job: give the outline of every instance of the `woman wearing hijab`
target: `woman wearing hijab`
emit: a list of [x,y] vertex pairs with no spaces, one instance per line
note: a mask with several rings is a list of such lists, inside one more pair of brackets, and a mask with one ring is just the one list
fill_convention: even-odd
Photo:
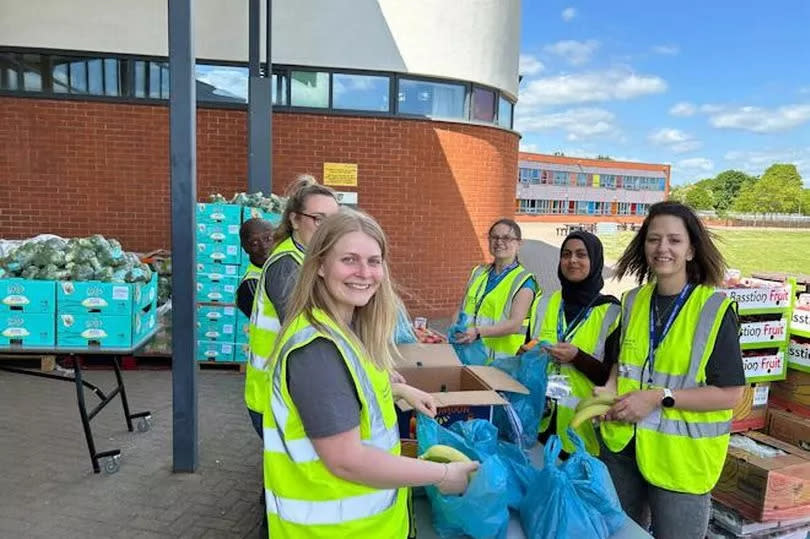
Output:
[[[550,380],[557,380],[570,391],[568,395],[547,400],[546,412],[540,426],[539,440],[543,443],[555,432],[560,438],[565,452],[571,453],[574,448],[566,433],[579,400],[591,396],[595,385],[605,385],[610,375],[612,364],[618,355],[618,332],[620,305],[616,297],[600,294],[603,286],[603,249],[600,240],[593,234],[583,231],[576,231],[567,236],[561,247],[558,274],[562,288],[549,296],[542,296],[535,301],[530,312],[530,336],[532,340],[548,343],[551,360],[548,365]],[[586,422],[575,430],[585,443],[587,450],[594,455],[599,455],[599,446],[592,423]]]

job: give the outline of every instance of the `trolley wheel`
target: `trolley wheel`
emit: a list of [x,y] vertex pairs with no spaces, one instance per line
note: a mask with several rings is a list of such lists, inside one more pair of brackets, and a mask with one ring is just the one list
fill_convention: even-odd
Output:
[[137,430],[142,433],[144,433],[150,430],[152,423],[151,419],[151,415],[142,417],[137,424]]
[[109,457],[105,460],[104,467],[105,472],[109,474],[113,474],[119,471],[120,467],[120,455],[114,455],[116,456]]

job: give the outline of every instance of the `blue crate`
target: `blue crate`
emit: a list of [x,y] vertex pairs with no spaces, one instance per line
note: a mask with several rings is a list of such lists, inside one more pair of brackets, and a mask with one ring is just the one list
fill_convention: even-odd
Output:
[[157,307],[155,303],[146,308],[135,313],[132,319],[132,346],[134,347],[140,344],[150,333],[154,331],[157,326]]
[[197,242],[197,257],[198,263],[209,264],[213,263],[218,264],[234,265],[238,266],[241,262],[241,248],[238,244],[211,243]]
[[45,281],[31,280],[12,278],[14,279],[0,279],[0,313],[6,312],[39,313],[56,313],[56,281]]
[[154,304],[156,309],[157,296],[158,294],[158,274],[154,272],[151,279],[148,283],[139,282],[131,284],[133,296],[133,309],[138,310]]
[[59,313],[56,317],[56,341],[57,347],[72,348],[119,349],[128,349],[132,347],[133,327],[133,319],[132,314],[124,315],[113,315],[94,313],[87,314]]
[[234,224],[238,226],[241,224],[241,212],[242,208],[240,205],[220,203],[198,203],[196,207],[196,222],[201,223],[217,223]]
[[249,352],[249,347],[247,343],[242,343],[238,342],[235,344],[234,359],[235,362],[244,363],[248,362],[250,357]]
[[235,330],[233,318],[226,318],[215,320],[211,320],[204,318],[198,318],[196,323],[197,327],[197,334],[198,338],[208,341],[227,342],[231,343],[235,342]]
[[280,213],[271,212],[267,212],[259,208],[249,207],[244,207],[242,210],[242,222],[246,221],[252,218],[260,218],[268,221],[275,227],[280,224],[282,216]]
[[55,313],[0,312],[0,347],[41,348],[53,348],[56,342],[55,333]]
[[196,286],[196,301],[202,302],[235,303],[236,291],[238,285],[238,279],[231,277],[223,277],[220,279],[211,278],[211,274],[198,274]]
[[234,343],[213,342],[202,340],[197,340],[197,361],[204,361],[231,362],[234,360]]
[[240,225],[236,224],[222,223],[206,223],[197,223],[196,241],[202,243],[221,243],[239,245],[240,241],[239,235]]
[[240,278],[242,274],[240,271],[241,267],[237,265],[231,265],[215,263],[207,263],[199,262],[197,265],[197,275],[213,275],[212,279],[218,279],[223,276],[238,278]]
[[134,303],[134,295],[131,284],[125,283],[110,283],[95,281],[62,281],[57,283],[56,289],[57,293],[57,313],[75,314],[92,313],[99,313],[107,315],[121,315],[132,316]]
[[235,343],[245,343],[249,342],[248,338],[249,332],[249,324],[250,322],[249,317],[245,316],[241,311],[237,309],[235,324]]

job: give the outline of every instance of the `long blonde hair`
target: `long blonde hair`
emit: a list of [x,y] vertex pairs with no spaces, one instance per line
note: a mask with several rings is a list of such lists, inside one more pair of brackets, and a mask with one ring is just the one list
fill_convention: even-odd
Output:
[[[315,232],[307,249],[307,253],[299,272],[295,287],[288,299],[286,320],[279,334],[281,336],[300,315],[304,314],[309,322],[320,331],[327,332],[325,327],[313,317],[313,309],[323,310],[367,357],[379,369],[391,371],[394,367],[395,358],[400,357],[392,339],[397,319],[397,308],[400,301],[393,288],[387,263],[388,245],[386,236],[377,222],[366,213],[343,207],[337,213],[325,219]],[[351,328],[338,314],[337,306],[323,279],[317,274],[327,256],[342,237],[353,232],[363,232],[375,240],[381,248],[383,275],[379,287],[366,305],[355,309]],[[275,357],[281,346],[279,338],[270,357]]]
[[332,189],[326,186],[319,184],[313,176],[306,174],[299,174],[293,183],[289,186],[285,192],[287,199],[286,205],[279,225],[275,230],[273,237],[273,244],[278,245],[292,235],[293,231],[291,220],[291,213],[300,213],[304,211],[306,200],[310,195],[322,195],[331,197],[337,201],[335,193]]

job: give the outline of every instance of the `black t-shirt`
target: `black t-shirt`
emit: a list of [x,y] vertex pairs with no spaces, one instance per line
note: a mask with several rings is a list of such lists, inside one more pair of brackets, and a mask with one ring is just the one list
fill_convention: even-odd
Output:
[[242,313],[249,318],[250,318],[252,310],[252,306],[258,282],[258,278],[250,278],[242,281],[239,286],[236,294],[237,306]]

